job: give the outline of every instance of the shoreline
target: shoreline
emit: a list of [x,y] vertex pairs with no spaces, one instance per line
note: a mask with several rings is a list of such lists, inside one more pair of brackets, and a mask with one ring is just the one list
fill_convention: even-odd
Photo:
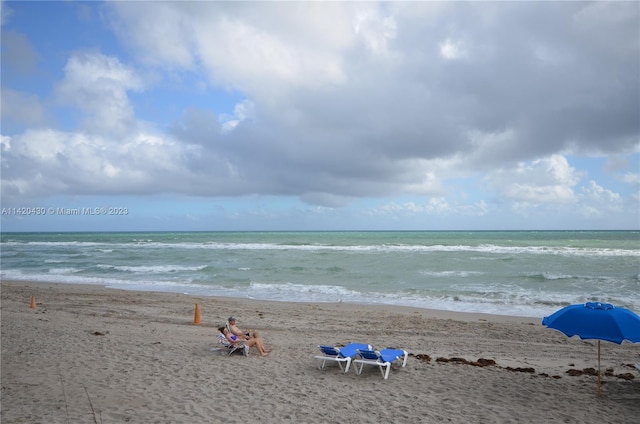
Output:
[[91,288],[95,287],[107,290],[114,290],[125,292],[163,294],[173,294],[202,299],[215,299],[222,302],[226,299],[237,301],[247,301],[260,303],[291,304],[306,304],[321,305],[329,307],[337,307],[342,304],[344,308],[353,307],[356,312],[363,309],[371,309],[375,311],[384,311],[402,314],[412,314],[419,313],[426,317],[449,319],[461,321],[471,321],[482,320],[496,322],[519,322],[535,324],[541,324],[542,317],[538,317],[504,314],[495,314],[479,312],[468,312],[400,305],[344,302],[340,301],[336,302],[300,301],[258,299],[246,297],[231,297],[185,293],[174,291],[148,290],[129,289],[101,284],[72,283],[48,281],[12,280],[2,281],[2,284],[9,284],[29,286],[49,285]]
[[[82,422],[188,423],[196,421],[242,423],[247,421],[323,423],[328,420],[407,423],[420,422],[512,422],[627,423],[640,416],[640,374],[628,366],[638,361],[639,345],[602,343],[602,368],[612,370],[603,377],[602,396],[597,398],[596,376],[586,374],[569,377],[567,371],[596,367],[596,342],[570,338],[543,327],[538,319],[444,311],[382,305],[268,301],[114,289],[96,285],[6,281],[0,285],[2,298],[2,422]],[[343,345],[350,342],[370,343],[376,348],[394,347],[406,350],[410,354],[406,367],[393,366],[388,381],[372,366],[361,374],[340,372],[334,363],[319,371],[315,358],[318,344]],[[230,314],[237,317],[240,328],[257,328],[272,353],[263,359],[254,349],[248,357],[226,357],[209,349],[216,347],[215,330]],[[202,324],[194,325],[194,304],[199,304]],[[492,366],[474,366],[479,359],[492,360]],[[30,309],[30,297],[35,296],[36,309]],[[634,376],[627,380],[618,376],[626,374]]]

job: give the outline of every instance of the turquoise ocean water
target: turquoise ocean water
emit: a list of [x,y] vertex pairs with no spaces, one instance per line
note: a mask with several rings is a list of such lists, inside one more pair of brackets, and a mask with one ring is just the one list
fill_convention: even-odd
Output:
[[640,314],[640,231],[541,231],[457,232],[187,232],[111,233],[2,233],[1,238],[1,279],[88,284],[135,290],[177,292],[197,295],[224,296],[299,302],[337,302],[400,305],[466,312],[542,317],[567,304],[600,301],[626,307]]

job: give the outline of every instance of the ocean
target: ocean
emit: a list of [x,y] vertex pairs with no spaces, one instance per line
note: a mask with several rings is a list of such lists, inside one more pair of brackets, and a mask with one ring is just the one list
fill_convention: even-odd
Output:
[[186,232],[2,233],[0,237],[0,279],[99,285],[129,290],[175,292],[203,296],[234,297],[296,302],[345,302],[359,304],[401,305],[442,310],[536,317],[543,317],[568,304],[598,301],[626,307],[640,314],[640,231],[479,231],[373,232]]

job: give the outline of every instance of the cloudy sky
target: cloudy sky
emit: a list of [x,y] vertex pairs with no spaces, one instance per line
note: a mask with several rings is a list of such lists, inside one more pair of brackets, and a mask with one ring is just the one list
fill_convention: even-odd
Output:
[[640,229],[640,2],[22,2],[2,1],[1,179],[2,231],[125,230],[395,230]]

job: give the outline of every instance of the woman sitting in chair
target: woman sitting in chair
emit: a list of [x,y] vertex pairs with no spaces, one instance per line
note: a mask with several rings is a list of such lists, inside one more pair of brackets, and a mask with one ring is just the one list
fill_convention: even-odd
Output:
[[245,339],[232,334],[226,326],[223,326],[218,328],[218,329],[230,344],[234,345],[240,343],[244,343],[244,345],[248,347],[255,346],[258,350],[262,357],[269,355],[264,346],[261,338],[255,336]]

